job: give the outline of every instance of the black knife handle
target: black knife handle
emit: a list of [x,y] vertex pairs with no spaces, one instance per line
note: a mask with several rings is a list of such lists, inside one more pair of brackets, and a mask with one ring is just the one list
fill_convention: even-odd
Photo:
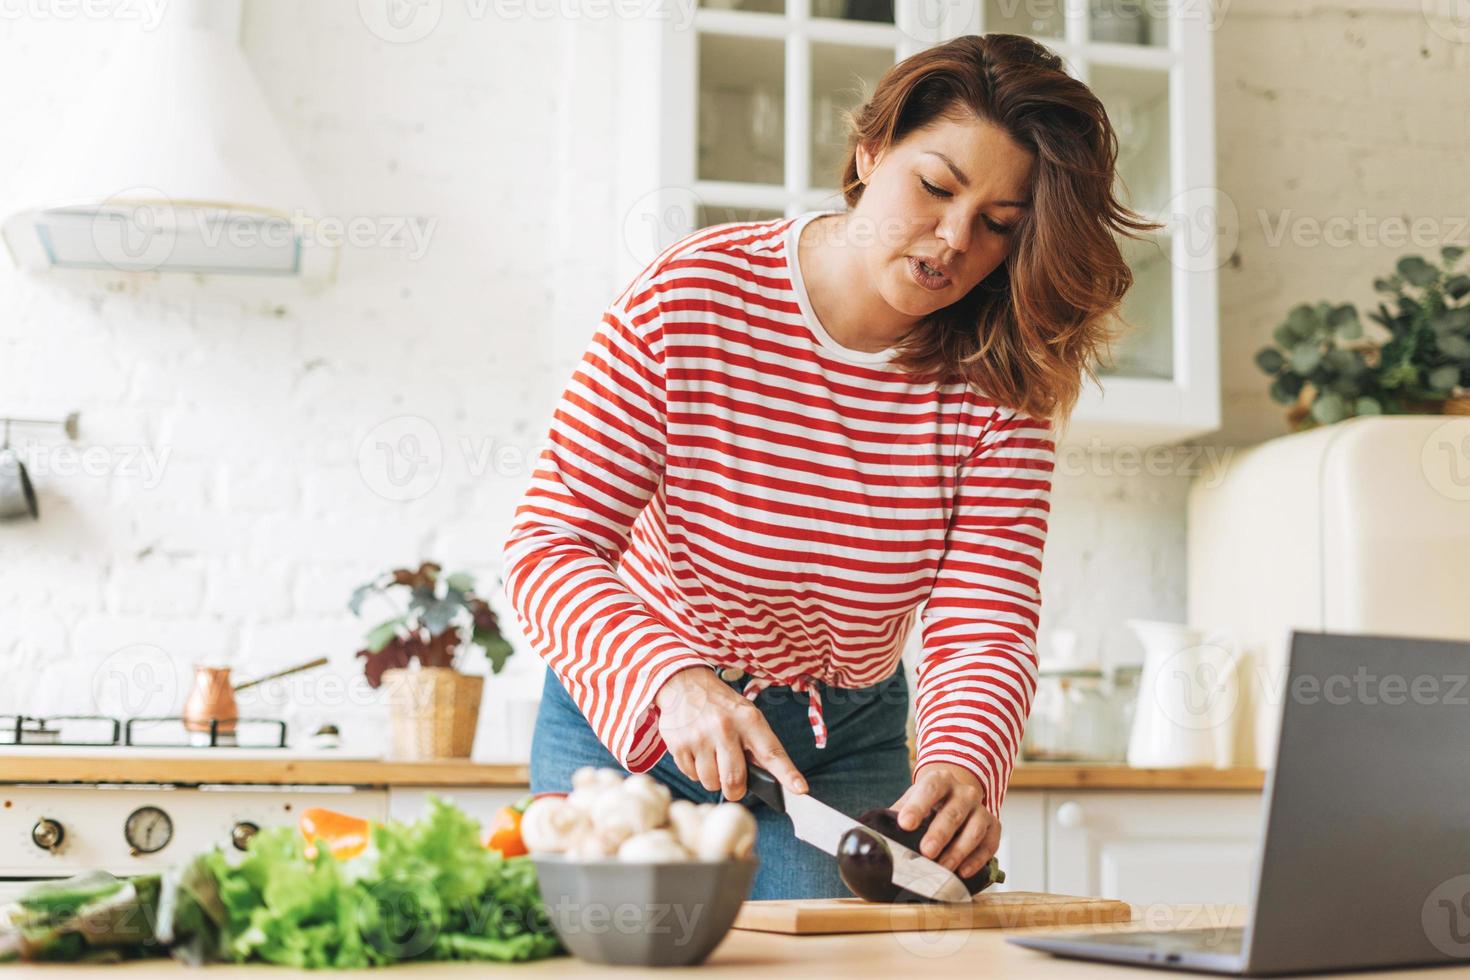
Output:
[[777,779],[766,769],[753,762],[747,762],[747,791],[753,794],[779,813],[785,813],[783,788]]

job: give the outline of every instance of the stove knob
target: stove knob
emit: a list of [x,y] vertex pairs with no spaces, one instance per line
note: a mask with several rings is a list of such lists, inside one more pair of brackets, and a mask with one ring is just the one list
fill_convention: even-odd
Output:
[[231,841],[236,850],[245,851],[253,837],[258,833],[260,828],[254,823],[247,821],[240,821],[234,824],[231,833]]
[[56,820],[43,817],[36,822],[31,831],[31,838],[34,844],[45,851],[54,851],[61,845],[65,837],[64,827]]

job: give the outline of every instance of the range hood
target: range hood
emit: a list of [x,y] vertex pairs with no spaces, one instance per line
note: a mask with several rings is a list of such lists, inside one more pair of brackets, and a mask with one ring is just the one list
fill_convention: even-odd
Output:
[[171,0],[155,29],[128,28],[105,69],[83,89],[85,98],[56,140],[35,148],[14,189],[0,204],[0,235],[13,261],[22,268],[217,273],[325,279],[334,276],[340,249],[320,235],[321,208],[238,45],[242,0]]

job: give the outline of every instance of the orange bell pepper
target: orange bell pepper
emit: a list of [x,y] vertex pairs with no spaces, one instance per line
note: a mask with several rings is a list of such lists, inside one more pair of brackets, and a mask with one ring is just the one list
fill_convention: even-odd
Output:
[[513,805],[502,807],[496,812],[481,842],[487,849],[496,850],[506,857],[525,855],[528,851],[521,836],[520,829],[523,814],[531,802],[542,797],[567,796],[565,792],[544,792],[525,796]]
[[307,843],[306,854],[310,859],[316,856],[316,842],[323,842],[336,859],[346,860],[358,855],[366,848],[370,838],[370,821],[320,807],[313,807],[302,811],[299,821],[300,830]]

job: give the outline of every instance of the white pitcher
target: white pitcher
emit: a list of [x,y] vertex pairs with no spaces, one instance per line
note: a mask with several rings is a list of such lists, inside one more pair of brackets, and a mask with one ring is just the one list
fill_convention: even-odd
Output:
[[1124,622],[1139,637],[1145,656],[1127,755],[1128,765],[1140,767],[1232,766],[1239,709],[1239,651],[1235,637],[1223,631],[1203,631],[1182,624],[1135,619]]

